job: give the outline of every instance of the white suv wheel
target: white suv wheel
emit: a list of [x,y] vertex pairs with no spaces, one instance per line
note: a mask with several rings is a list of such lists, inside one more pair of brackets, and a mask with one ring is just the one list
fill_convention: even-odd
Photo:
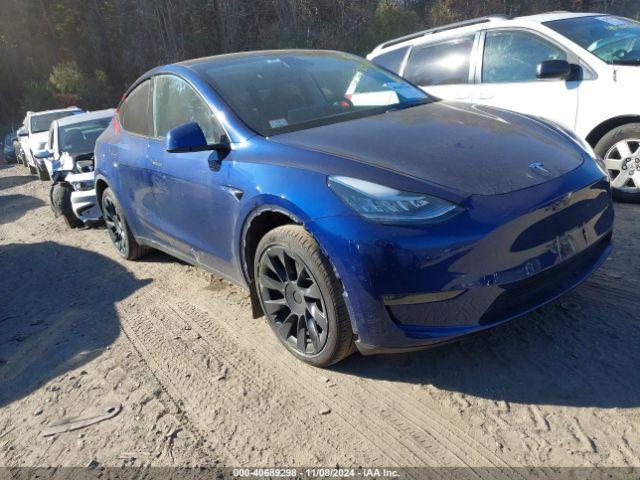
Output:
[[604,157],[605,164],[610,174],[612,188],[627,193],[640,193],[640,139],[625,139],[614,144],[607,152]]

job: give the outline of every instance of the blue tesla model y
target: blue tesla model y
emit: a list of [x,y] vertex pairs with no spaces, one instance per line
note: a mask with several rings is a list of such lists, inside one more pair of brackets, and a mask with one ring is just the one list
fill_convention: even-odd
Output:
[[133,260],[152,247],[221,275],[249,290],[255,318],[265,315],[278,340],[296,357],[316,366],[329,366],[358,349],[363,354],[413,350],[436,345],[501,324],[551,301],[587,278],[609,255],[614,215],[606,171],[589,147],[560,125],[489,107],[441,101],[361,58],[338,52],[293,50],[243,53],[198,59],[156,68],[140,77],[127,91],[111,124],[96,143],[96,189],[109,234],[120,256]]

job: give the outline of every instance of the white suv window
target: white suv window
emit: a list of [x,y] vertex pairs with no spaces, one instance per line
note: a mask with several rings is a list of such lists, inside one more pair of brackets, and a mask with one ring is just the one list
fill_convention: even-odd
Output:
[[393,72],[399,72],[401,68],[407,52],[410,47],[404,47],[386,52],[372,59],[373,63],[374,63]]
[[465,84],[469,83],[470,60],[475,37],[474,34],[447,41],[416,46],[411,53],[403,76],[416,85],[425,86],[460,84]]
[[482,73],[482,83],[503,83],[537,81],[536,70],[539,63],[546,60],[568,60],[565,52],[551,43],[536,35],[520,31],[511,31],[500,30],[498,31],[487,31],[484,49]]

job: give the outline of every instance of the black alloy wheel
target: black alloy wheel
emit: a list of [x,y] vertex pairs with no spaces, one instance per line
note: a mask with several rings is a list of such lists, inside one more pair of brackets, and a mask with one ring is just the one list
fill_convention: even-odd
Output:
[[104,198],[102,207],[105,224],[110,237],[115,247],[121,255],[126,256],[128,249],[128,241],[126,229],[124,222],[118,211],[118,209],[111,198],[108,197]]
[[258,283],[267,316],[277,335],[299,353],[303,355],[317,355],[325,346],[328,334],[328,326],[325,302],[316,280],[302,260],[296,255],[286,251],[282,246],[272,246],[265,251],[260,259]]
[[301,225],[290,224],[277,227],[265,234],[259,242],[254,257],[253,270],[257,296],[271,328],[282,345],[297,358],[316,367],[327,367],[341,361],[355,351],[354,336],[344,297],[344,289],[329,260],[311,234]]

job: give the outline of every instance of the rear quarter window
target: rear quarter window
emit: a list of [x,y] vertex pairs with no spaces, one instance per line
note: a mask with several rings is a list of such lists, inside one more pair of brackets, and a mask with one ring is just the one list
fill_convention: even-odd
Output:
[[382,54],[375,57],[371,59],[374,64],[398,74],[399,73],[407,53],[409,47],[403,47]]
[[119,120],[124,130],[140,135],[147,136],[151,136],[149,108],[150,86],[150,80],[146,80],[129,93],[120,107],[119,112]]

